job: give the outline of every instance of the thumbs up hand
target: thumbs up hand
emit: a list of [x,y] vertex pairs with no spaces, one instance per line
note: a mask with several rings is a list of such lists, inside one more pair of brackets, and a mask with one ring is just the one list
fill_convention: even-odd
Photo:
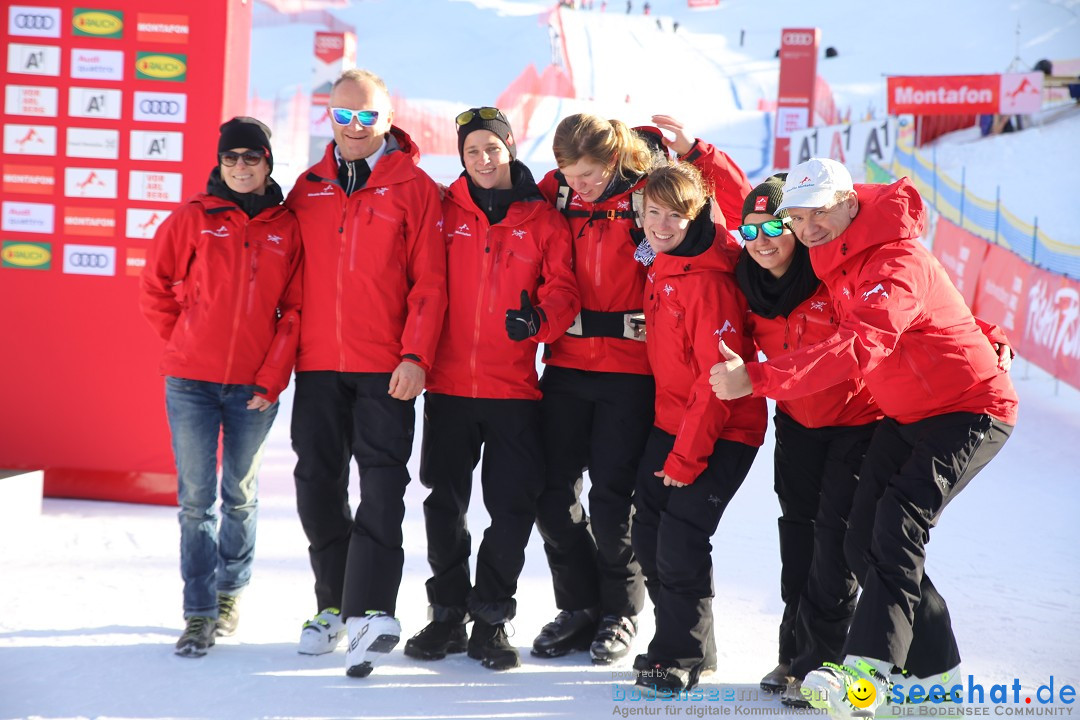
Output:
[[521,290],[521,306],[519,310],[510,309],[506,311],[506,329],[508,337],[514,341],[521,341],[536,335],[539,331],[541,322],[541,316],[531,302],[527,290]]
[[752,390],[752,385],[744,362],[741,357],[732,351],[724,342],[720,339],[719,348],[724,361],[713,366],[710,372],[710,383],[715,394],[722,400],[736,399],[750,394]]

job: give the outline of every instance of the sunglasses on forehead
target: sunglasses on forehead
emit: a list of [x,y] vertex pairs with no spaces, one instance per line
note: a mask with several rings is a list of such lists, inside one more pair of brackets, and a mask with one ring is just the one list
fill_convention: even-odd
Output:
[[488,120],[496,119],[500,113],[500,109],[493,107],[484,107],[480,108],[467,110],[457,115],[455,120],[458,126],[464,126],[469,124],[478,114],[481,119]]
[[361,126],[368,127],[374,126],[378,120],[379,112],[374,110],[353,110],[345,108],[331,107],[330,112],[331,116],[335,123],[345,126],[351,125],[354,117],[358,121]]
[[219,159],[221,164],[228,167],[234,167],[241,158],[246,166],[256,166],[265,157],[264,153],[254,150],[248,150],[242,153],[228,151],[219,153]]
[[780,236],[784,230],[784,226],[790,222],[789,218],[777,219],[755,224],[744,224],[739,226],[738,230],[742,238],[747,242],[751,242],[757,240],[759,236],[759,229],[766,236],[772,238]]

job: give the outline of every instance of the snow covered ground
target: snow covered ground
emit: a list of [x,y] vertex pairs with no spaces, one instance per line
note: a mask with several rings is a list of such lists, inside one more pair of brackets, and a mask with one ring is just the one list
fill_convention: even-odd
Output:
[[[291,474],[294,458],[288,442],[289,390],[272,434],[261,477],[259,537],[254,579],[243,599],[241,629],[200,660],[178,658],[171,649],[182,628],[176,508],[48,499],[42,515],[0,525],[0,720],[11,718],[427,718],[606,717],[649,706],[617,698],[628,690],[629,665],[595,668],[580,654],[552,661],[536,660],[527,653],[534,635],[555,614],[550,580],[539,539],[534,536],[521,582],[513,640],[524,655],[521,669],[496,674],[461,656],[433,664],[406,659],[399,649],[365,681],[345,678],[343,651],[314,659],[294,652],[301,623],[315,611],[304,537],[295,513]],[[1080,394],[1019,361],[1012,372],[1022,400],[1019,426],[1004,451],[947,510],[930,546],[928,569],[950,604],[967,672],[982,686],[1018,681],[1027,696],[1053,676],[1056,689],[1080,683],[1080,533],[1077,477]],[[627,68],[651,64],[690,77],[712,77],[687,118],[701,135],[730,150],[748,170],[759,168],[766,124],[755,97],[775,95],[772,54],[782,26],[817,25],[842,54],[822,71],[857,110],[882,90],[881,73],[1000,72],[1017,53],[1016,24],[1021,26],[1020,56],[1028,67],[1040,58],[1080,56],[1080,0],[907,1],[898,16],[867,3],[724,0],[718,12],[691,13],[677,0],[654,0],[653,13],[681,20],[680,35],[693,49],[652,54],[652,46],[624,51]],[[544,4],[508,0],[363,0],[340,12],[358,26],[361,63],[381,73],[407,96],[471,104],[490,103],[527,63],[548,61],[547,31],[537,18]],[[698,717],[752,705],[771,715],[792,715],[771,699],[747,700],[758,679],[775,664],[776,630],[781,609],[770,437],[714,537],[719,668],[703,687],[732,691],[742,702],[676,702],[660,714]],[[984,142],[960,136],[938,154],[939,162],[968,166],[968,176],[1003,185],[1003,200],[1022,205],[1054,211],[1075,234],[1075,188],[1080,186],[1080,124],[1075,120]],[[606,69],[595,99],[546,105],[533,119],[539,129],[584,106],[636,123],[689,98],[686,86],[651,75],[629,103],[599,91],[634,78],[630,71]],[[258,30],[254,37],[253,84],[270,88],[306,82],[312,27]],[[423,487],[414,481],[407,497],[405,572],[398,611],[406,637],[426,624]],[[539,130],[522,147],[536,171],[550,163],[549,142]],[[425,167],[444,179],[461,172],[457,158],[425,158]],[[469,519],[477,537],[488,523],[478,496]],[[643,649],[653,629],[647,608],[637,647]],[[590,22],[589,33],[615,53],[619,47]],[[736,79],[714,91],[716,73]],[[712,66],[690,64],[696,54]]]

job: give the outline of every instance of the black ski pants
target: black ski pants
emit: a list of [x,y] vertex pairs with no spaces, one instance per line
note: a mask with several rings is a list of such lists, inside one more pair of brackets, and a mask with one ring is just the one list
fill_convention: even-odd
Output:
[[654,473],[661,470],[675,442],[674,436],[652,427],[637,477],[633,547],[642,567],[656,614],[655,634],[648,647],[648,660],[666,667],[692,670],[702,665],[707,654],[712,654],[713,621],[712,602],[714,593],[711,538],[727,505],[746,477],[757,453],[756,447],[725,440],[717,441],[706,468],[693,483],[684,487],[668,487]]
[[[405,490],[410,478],[406,466],[411,453],[415,422],[414,401],[400,401],[387,395],[391,373],[342,373],[330,371],[297,372],[291,432],[297,463],[294,473],[299,517],[309,542],[309,555],[315,578],[316,612],[327,607],[340,607],[343,620],[375,609],[394,615],[403,566],[402,529]],[[354,456],[359,470],[360,500],[353,518],[348,495],[350,461]]]
[[861,465],[876,424],[808,428],[778,409],[775,415],[774,484],[782,514],[778,521],[781,563],[781,597],[785,605],[779,635],[779,661],[791,664],[791,674],[800,678],[825,662],[839,662],[849,623],[854,611],[858,587],[844,555],[844,536]]
[[[537,522],[553,578],[556,607],[565,610],[598,608],[602,615],[635,616],[643,609],[645,592],[640,568],[631,546],[632,501],[638,464],[652,423],[655,386],[652,376],[578,370],[548,365],[541,381],[541,416],[547,469],[544,488],[537,505]],[[587,466],[591,483],[588,518],[581,504],[582,473]]]
[[906,424],[887,418],[878,425],[865,458],[853,504],[844,546],[848,560],[863,588],[843,651],[848,654],[888,661],[923,678],[954,668],[961,661],[947,606],[924,570],[926,543],[943,510],[1002,448],[1014,427],[987,415],[968,413],[949,413]]
[[[424,433],[421,452],[420,481],[431,490],[424,504],[429,563],[433,576],[425,583],[433,621],[464,622],[466,614],[489,624],[500,624],[516,616],[515,594],[535,516],[536,502],[544,483],[544,463],[539,417],[539,401],[519,399],[476,399],[426,392],[424,408]],[[483,447],[481,481],[483,498],[490,520],[477,553],[475,584],[470,582],[471,537],[466,519],[472,488],[473,471],[480,460]]]

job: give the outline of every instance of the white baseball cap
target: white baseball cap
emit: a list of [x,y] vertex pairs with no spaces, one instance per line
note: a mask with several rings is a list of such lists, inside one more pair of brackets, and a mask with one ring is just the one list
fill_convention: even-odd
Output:
[[813,158],[790,169],[783,188],[783,197],[777,211],[793,208],[817,208],[830,205],[837,191],[853,191],[853,182],[850,174],[843,164],[828,158]]

